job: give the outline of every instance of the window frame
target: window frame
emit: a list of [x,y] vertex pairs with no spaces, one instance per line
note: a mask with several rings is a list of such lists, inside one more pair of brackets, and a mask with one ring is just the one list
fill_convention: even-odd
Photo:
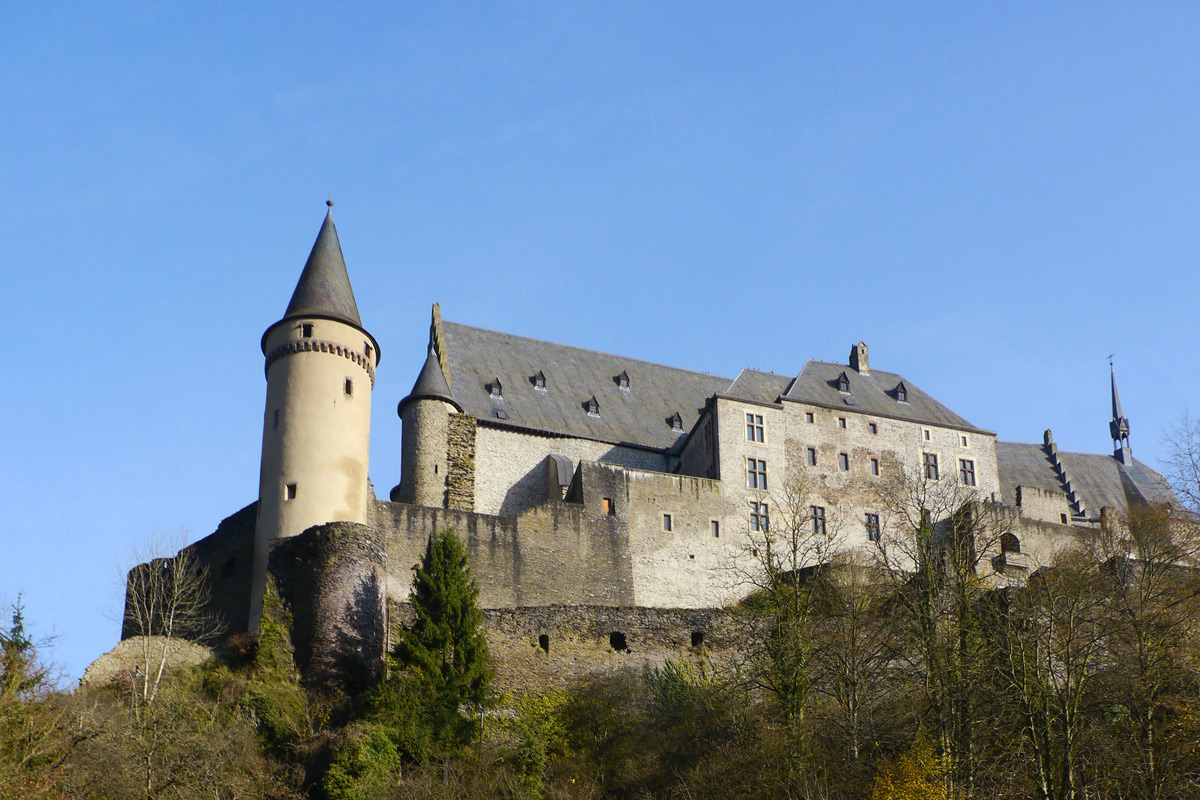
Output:
[[962,485],[973,487],[977,485],[975,463],[973,459],[963,459],[959,458],[960,478]]
[[747,488],[756,490],[765,491],[768,489],[767,477],[767,463],[765,459],[748,458],[746,459],[747,475]]
[[845,472],[850,471],[850,458],[848,452],[839,452],[838,456],[839,470]]
[[765,443],[765,424],[763,419],[763,415],[750,412],[745,412],[746,422],[746,441],[761,444]]
[[938,455],[935,453],[923,451],[922,457],[924,479],[937,481],[940,480],[940,473]]
[[754,532],[769,533],[769,505],[767,501],[759,501],[751,500],[749,503],[750,514],[749,523],[750,531]]
[[810,515],[813,535],[826,535],[827,530],[826,517],[826,509],[822,506],[814,505],[810,507]]
[[881,539],[881,533],[880,514],[873,512],[866,512],[864,516],[864,523],[868,541],[878,543]]

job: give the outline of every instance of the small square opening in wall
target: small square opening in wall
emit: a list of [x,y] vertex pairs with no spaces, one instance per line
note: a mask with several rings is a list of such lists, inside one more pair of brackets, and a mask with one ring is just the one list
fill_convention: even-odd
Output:
[[704,631],[696,630],[698,631],[692,631],[691,636],[691,646],[694,648],[698,648],[704,646]]
[[549,635],[544,633],[539,635],[538,640],[538,646],[541,651],[547,653],[549,652]]
[[720,520],[710,520],[710,526],[711,534],[713,538],[720,538]]
[[965,434],[960,437],[961,439],[961,444],[964,448],[969,446],[968,438]]
[[285,486],[285,500],[292,500],[296,498],[297,494],[297,483],[290,483]]
[[614,515],[615,511],[612,498],[603,497],[601,504],[602,513],[606,515]]
[[353,396],[353,382],[351,378],[346,378],[344,382],[344,394],[348,396]]
[[667,532],[671,532],[673,528],[672,527],[672,514],[663,514],[663,530]]
[[805,412],[805,422],[811,424],[815,422],[815,417],[813,412]]
[[878,435],[878,425],[874,422],[869,422],[868,427],[869,433],[873,435]]
[[929,429],[923,429],[923,438],[926,442],[931,440],[931,433]]
[[839,428],[845,429],[847,426],[847,419],[844,417],[838,417],[838,424]]
[[314,331],[314,325],[311,323],[302,323],[301,328],[302,338],[312,338]]
[[611,649],[615,651],[622,652],[628,651],[628,646],[625,634],[619,631],[610,632],[609,640]]

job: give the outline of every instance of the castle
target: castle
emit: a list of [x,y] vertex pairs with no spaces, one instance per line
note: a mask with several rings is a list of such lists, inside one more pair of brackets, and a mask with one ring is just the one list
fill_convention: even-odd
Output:
[[796,376],[750,370],[725,378],[448,322],[434,305],[425,362],[409,394],[397,404],[403,427],[401,478],[386,501],[377,498],[367,473],[372,392],[381,349],[359,316],[330,208],[285,312],[262,336],[267,387],[258,500],[225,520],[217,531],[188,548],[209,568],[214,604],[232,631],[256,631],[269,574],[292,609],[298,664],[309,674],[371,679],[409,596],[411,572],[433,530],[452,526],[467,544],[493,651],[546,676],[593,670],[636,652],[647,660],[697,646],[732,643],[737,625],[724,610],[751,591],[736,565],[753,538],[779,522],[802,483],[803,524],[850,555],[867,552],[896,524],[880,501],[880,486],[898,475],[954,487],[964,496],[1002,508],[1013,523],[983,568],[993,583],[1018,582],[1063,543],[1097,526],[1101,515],[1172,495],[1163,477],[1131,456],[1128,426],[1112,376],[1112,455],[1059,452],[1048,430],[1041,445],[1006,442],[951,410],[902,375],[871,368],[867,344],[854,344],[846,364],[809,360]]

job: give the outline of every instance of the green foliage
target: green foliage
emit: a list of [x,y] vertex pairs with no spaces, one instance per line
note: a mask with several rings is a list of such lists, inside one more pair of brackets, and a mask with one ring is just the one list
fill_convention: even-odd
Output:
[[429,696],[426,705],[435,733],[442,744],[452,749],[468,742],[478,725],[472,716],[460,713],[463,706],[482,707],[493,675],[482,626],[483,618],[478,603],[478,588],[471,579],[466,551],[452,529],[446,529],[431,537],[421,563],[415,569],[412,603],[415,619],[411,625],[400,631],[394,653],[395,666],[424,684]]
[[312,733],[308,698],[300,684],[293,658],[293,651],[290,638],[291,618],[272,585],[267,585],[258,638],[251,663],[246,704],[253,711],[260,734],[269,748],[276,749],[295,745]]
[[570,697],[560,690],[538,693],[528,693],[510,699],[505,705],[510,714],[501,717],[500,725],[514,738],[516,745],[510,759],[523,795],[528,798],[538,798],[542,796],[546,769],[552,758],[563,755],[567,749],[567,730],[562,716]]
[[387,729],[367,722],[351,728],[347,732],[347,741],[337,752],[320,785],[327,800],[370,800],[385,797],[401,776],[402,763]]

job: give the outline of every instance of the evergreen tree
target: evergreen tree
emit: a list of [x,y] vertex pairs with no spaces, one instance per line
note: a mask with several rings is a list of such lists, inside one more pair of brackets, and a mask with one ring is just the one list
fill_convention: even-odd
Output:
[[470,576],[466,550],[452,529],[445,529],[431,536],[421,563],[416,566],[412,602],[415,618],[412,624],[401,631],[394,652],[396,665],[421,684],[427,699],[428,709],[437,737],[452,745],[466,743],[475,728],[474,719],[459,712],[463,706],[482,706],[493,674],[485,636],[482,631],[483,616],[478,604],[478,588]]

